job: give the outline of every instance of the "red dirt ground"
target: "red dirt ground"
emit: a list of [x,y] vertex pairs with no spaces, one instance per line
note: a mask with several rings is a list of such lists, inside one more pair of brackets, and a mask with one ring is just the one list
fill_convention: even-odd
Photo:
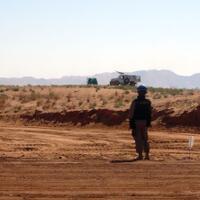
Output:
[[200,136],[195,134],[195,144],[192,152],[191,159],[189,159],[187,144],[190,133],[154,132],[150,132],[151,154],[151,161],[145,161],[133,162],[134,154],[134,145],[129,131],[116,129],[60,128],[24,127],[16,127],[1,124],[0,131],[0,180],[0,200],[38,200],[95,199],[141,199],[186,199],[200,199]]
[[[49,87],[37,86],[16,87],[0,86],[0,200],[37,200],[112,199],[124,200],[135,199],[161,200],[166,199],[196,200],[200,198],[200,110],[200,91],[185,91],[175,94],[161,94],[160,90],[148,94],[153,103],[153,127],[150,132],[151,156],[151,161],[144,161],[134,162],[135,153],[134,144],[128,126],[128,109],[132,100],[136,95],[135,91],[104,87],[96,88],[88,87]],[[188,138],[192,134],[195,138],[195,143],[189,159],[188,144]]]

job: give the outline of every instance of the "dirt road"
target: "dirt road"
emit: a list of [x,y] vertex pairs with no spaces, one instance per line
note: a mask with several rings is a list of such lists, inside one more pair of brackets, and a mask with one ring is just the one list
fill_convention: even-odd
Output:
[[192,154],[191,160],[189,161],[187,145],[189,133],[153,132],[150,133],[150,140],[152,149],[151,154],[152,161],[147,161],[133,162],[134,154],[134,145],[129,132],[124,130],[106,129],[67,129],[56,128],[20,127],[0,126],[0,200],[45,200],[50,199],[54,200],[79,199],[151,199],[200,199],[200,137],[195,134],[195,144]]

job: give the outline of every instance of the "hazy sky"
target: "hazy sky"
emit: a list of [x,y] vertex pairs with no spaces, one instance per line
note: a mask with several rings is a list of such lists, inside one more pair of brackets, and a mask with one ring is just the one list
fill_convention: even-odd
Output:
[[0,77],[8,77],[12,76],[19,77],[24,76],[47,77],[60,77],[66,75],[85,75],[118,70],[131,72],[131,71],[147,69],[169,69],[179,74],[188,75],[200,72],[200,0],[0,0]]

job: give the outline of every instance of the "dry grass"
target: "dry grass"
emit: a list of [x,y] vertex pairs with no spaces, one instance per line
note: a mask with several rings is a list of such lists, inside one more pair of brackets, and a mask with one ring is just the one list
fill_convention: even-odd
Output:
[[[52,111],[57,112],[65,110],[69,111],[72,110],[104,109],[117,110],[124,110],[128,109],[132,100],[136,98],[137,94],[135,90],[129,87],[105,87],[68,86],[32,86],[27,86],[20,87],[12,86],[0,86],[0,112],[3,113],[10,113],[8,114],[17,113],[34,112],[35,110],[39,110],[47,112]],[[155,88],[150,88],[149,91],[148,98],[152,100],[154,106],[160,109],[174,107],[178,110],[186,110],[194,108],[200,104],[200,92],[195,90],[187,90]]]

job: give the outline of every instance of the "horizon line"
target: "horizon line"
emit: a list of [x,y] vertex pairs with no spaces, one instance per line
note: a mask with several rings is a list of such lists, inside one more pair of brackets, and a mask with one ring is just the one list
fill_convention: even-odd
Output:
[[[0,78],[9,79],[21,79],[25,78],[42,79],[46,80],[51,79],[60,79],[66,77],[82,77],[84,78],[89,77],[93,77],[98,75],[105,74],[117,73],[117,71],[113,71],[111,72],[100,72],[95,74],[87,75],[65,75],[58,77],[40,77],[28,75],[20,76],[0,76]],[[176,75],[186,77],[190,77],[195,75],[200,74],[200,72],[194,73],[190,75],[183,75],[175,72],[171,70],[165,69],[149,69],[145,70],[146,69],[142,70],[138,70],[131,72],[123,72],[128,74],[133,73],[143,72],[158,71],[167,71],[175,74]]]

